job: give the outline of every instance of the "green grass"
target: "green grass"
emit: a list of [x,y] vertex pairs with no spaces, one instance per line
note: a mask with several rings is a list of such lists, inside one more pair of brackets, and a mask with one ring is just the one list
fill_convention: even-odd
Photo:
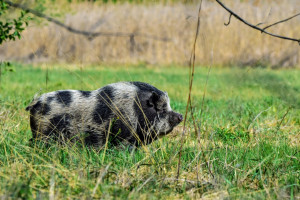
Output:
[[49,65],[38,67],[14,64],[12,72],[8,71],[1,76],[0,93],[0,197],[30,199],[65,198],[86,199],[93,198],[114,199],[162,199],[187,199],[205,197],[209,199],[221,198],[242,199],[298,199],[300,190],[299,138],[300,124],[299,114],[300,102],[300,70],[281,70],[277,71],[265,69],[212,68],[208,81],[201,123],[200,122],[202,100],[208,68],[197,67],[193,89],[193,113],[198,127],[201,131],[200,139],[198,143],[190,113],[188,117],[188,126],[183,142],[179,181],[176,177],[182,130],[182,124],[171,134],[145,147],[131,152],[126,149],[115,148],[95,150],[83,147],[79,144],[64,146],[54,143],[49,146],[40,143],[30,146],[28,141],[31,137],[29,122],[29,115],[24,109],[36,93],[42,93],[62,89],[93,90],[112,82],[123,81],[144,81],[168,92],[171,99],[171,105],[173,109],[184,114],[188,92],[188,68],[178,67],[120,66],[91,66],[87,67],[61,66],[53,66]]

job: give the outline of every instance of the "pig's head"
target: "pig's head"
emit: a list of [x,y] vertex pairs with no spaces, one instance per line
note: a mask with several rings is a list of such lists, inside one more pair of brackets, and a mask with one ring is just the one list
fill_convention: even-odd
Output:
[[153,91],[151,95],[149,100],[148,105],[153,107],[154,108],[156,112],[156,116],[151,129],[155,131],[157,136],[163,136],[171,132],[175,126],[177,126],[183,119],[182,115],[173,111],[170,105],[170,100],[167,93],[165,91],[164,93],[159,95],[155,92]]

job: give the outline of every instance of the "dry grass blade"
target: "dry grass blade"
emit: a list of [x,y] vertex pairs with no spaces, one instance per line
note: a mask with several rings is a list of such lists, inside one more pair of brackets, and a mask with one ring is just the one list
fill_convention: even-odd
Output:
[[253,168],[248,171],[244,176],[244,177],[239,180],[240,184],[242,184],[247,178],[250,174],[258,168],[264,163],[273,155],[274,155],[273,153],[271,154],[266,157]]
[[[208,75],[207,73],[206,80],[204,90],[203,96],[202,99],[200,115],[200,120],[199,133],[197,135],[198,140],[198,144],[202,153],[203,158],[205,159],[205,163],[208,170],[211,176],[214,178],[214,174],[212,172],[210,168],[209,163],[204,153],[204,151],[201,145],[200,141],[200,137],[202,122],[202,118],[204,107],[204,103],[206,92],[206,91],[208,80],[210,74],[211,68],[211,64],[209,67]],[[197,169],[198,171],[199,161],[199,160],[197,160]]]
[[247,130],[249,131],[252,124],[258,119],[261,114],[269,110],[271,107],[268,107],[268,108],[258,113],[248,126]]
[[290,106],[285,113],[282,118],[280,122],[277,126],[277,131],[275,132],[278,132],[282,123],[283,123],[283,121],[289,112],[291,108],[291,106]]
[[[191,60],[190,64],[190,70],[191,70],[189,86],[189,92],[186,109],[185,112],[184,123],[183,130],[181,138],[181,142],[180,146],[178,162],[177,170],[177,174],[176,178],[178,181],[180,173],[180,168],[182,151],[183,143],[185,132],[187,116],[189,108],[189,107],[191,104],[191,97],[193,82],[194,75],[195,69],[195,58],[196,44],[199,32],[200,26],[200,17],[202,2],[202,0],[200,2],[198,13],[198,15],[197,24],[195,37],[193,45]],[[194,130],[197,131],[196,129]],[[194,127],[196,128],[196,126]]]
[[111,163],[107,165],[103,171],[99,176],[97,180],[97,182],[94,188],[93,189],[92,195],[90,196],[93,198],[95,196],[97,188],[98,188],[99,184],[100,184],[107,173],[109,168],[111,165]]
[[105,142],[104,151],[102,159],[102,163],[103,165],[104,161],[106,153],[108,146],[109,137],[112,123],[112,122],[110,119],[109,126],[107,132],[106,141]]
[[140,191],[151,179],[155,176],[152,176],[148,178],[137,190],[138,191]]
[[49,195],[49,200],[54,200],[55,198],[55,190],[54,192],[55,186],[55,172],[53,168],[52,167],[52,172],[50,180]]

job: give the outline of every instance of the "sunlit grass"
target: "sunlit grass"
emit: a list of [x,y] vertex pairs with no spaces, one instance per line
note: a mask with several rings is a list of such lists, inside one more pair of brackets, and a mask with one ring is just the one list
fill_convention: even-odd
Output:
[[[29,125],[29,115],[24,109],[36,93],[42,93],[62,89],[94,90],[112,82],[123,81],[144,81],[168,92],[174,110],[184,113],[188,92],[188,69],[180,67],[123,66],[101,66],[77,67],[44,65],[42,68],[15,64],[13,72],[7,72],[1,77],[0,94],[0,196],[7,198],[93,198],[149,198],[153,199],[170,198],[196,198],[205,197],[209,199],[222,198],[245,198],[294,199],[299,198],[299,132],[300,128],[299,109],[300,72],[296,70],[282,70],[276,71],[265,69],[212,68],[208,82],[202,117],[200,125],[200,111],[204,86],[208,68],[197,66],[192,99],[195,119],[201,132],[199,146],[189,114],[181,161],[180,176],[176,181],[179,145],[181,140],[182,126],[180,126],[169,135],[144,148],[137,149],[131,153],[127,148],[90,149],[78,144],[61,145],[54,143],[48,145],[37,143],[30,146],[28,140],[32,137]],[[48,70],[48,80],[46,85],[47,68]]]

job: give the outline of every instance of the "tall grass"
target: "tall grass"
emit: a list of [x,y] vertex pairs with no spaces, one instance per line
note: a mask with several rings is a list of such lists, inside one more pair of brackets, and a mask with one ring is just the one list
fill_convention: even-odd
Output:
[[[129,67],[108,66],[75,68],[61,65],[52,66],[44,64],[44,68],[21,65],[12,65],[12,71],[3,75],[0,87],[0,195],[3,199],[10,198],[38,199],[51,198],[119,198],[123,199],[134,198],[156,199],[167,198],[177,199],[202,198],[210,199],[225,198],[299,199],[299,132],[300,128],[299,115],[299,71],[295,70],[241,69],[213,68],[211,72],[204,105],[201,106],[204,85],[208,68],[196,68],[196,74],[193,85],[193,108],[195,120],[199,120],[203,109],[200,139],[202,147],[199,152],[197,138],[191,129],[187,129],[185,141],[183,145],[179,179],[176,178],[178,160],[174,159],[179,151],[181,125],[171,134],[143,148],[131,152],[126,149],[113,148],[96,150],[73,144],[66,146],[54,143],[48,146],[40,143],[30,146],[28,141],[31,137],[29,126],[29,114],[23,110],[37,91],[46,92],[61,89],[73,89],[92,90],[112,82],[137,80],[148,82],[169,93],[173,109],[183,114],[188,92],[188,73],[186,69],[177,67],[147,67],[143,66]],[[188,127],[192,127],[191,117],[188,117]],[[205,159],[201,151],[206,155],[209,165],[205,165]],[[48,81],[46,86],[46,72],[48,68]],[[208,166],[214,176],[210,175]]]
[[[167,4],[159,3],[127,4],[129,3],[102,4],[82,2],[69,4],[58,2],[50,6],[45,12],[60,19],[65,23],[77,29],[93,32],[101,31],[110,32],[141,33],[162,38],[169,38],[168,42],[144,37],[134,36],[134,42],[128,37],[98,37],[92,40],[69,32],[49,22],[41,23],[31,23],[24,33],[21,41],[8,42],[0,47],[0,59],[30,62],[61,62],[88,63],[139,63],[162,64],[180,64],[188,65],[190,56],[190,50],[193,44],[194,30],[197,17],[197,5],[176,3]],[[216,65],[262,66],[283,67],[299,66],[300,60],[299,44],[270,37],[248,27],[233,19],[227,28],[223,23],[228,21],[229,14],[213,1],[204,1],[201,15],[202,25],[196,49],[196,64],[210,64],[211,53]],[[261,27],[297,13],[300,9],[300,5],[297,0],[269,1],[227,1],[223,2],[244,18],[253,24],[264,23]],[[300,18],[298,17],[290,21],[271,28],[270,31],[278,34],[298,38],[300,30],[299,22]]]

